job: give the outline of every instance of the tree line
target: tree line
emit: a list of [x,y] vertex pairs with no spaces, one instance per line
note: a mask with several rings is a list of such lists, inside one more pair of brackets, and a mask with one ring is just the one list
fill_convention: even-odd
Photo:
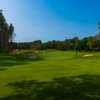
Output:
[[24,50],[34,49],[35,50],[40,50],[55,49],[64,51],[68,50],[72,50],[85,51],[100,51],[100,37],[98,37],[99,35],[99,34],[95,36],[86,37],[82,39],[77,38],[79,37],[74,37],[70,39],[65,39],[64,41],[60,41],[54,40],[43,43],[41,40],[37,40],[32,42],[13,43],[13,49]]

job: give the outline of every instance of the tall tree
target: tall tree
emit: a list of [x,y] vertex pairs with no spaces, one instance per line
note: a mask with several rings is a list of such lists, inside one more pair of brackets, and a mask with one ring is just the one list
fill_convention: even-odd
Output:
[[10,49],[11,47],[11,43],[13,40],[14,32],[14,28],[12,24],[8,25],[8,23],[7,23],[5,18],[3,14],[2,15],[2,10],[0,10],[0,53],[3,53],[8,52],[12,49]]

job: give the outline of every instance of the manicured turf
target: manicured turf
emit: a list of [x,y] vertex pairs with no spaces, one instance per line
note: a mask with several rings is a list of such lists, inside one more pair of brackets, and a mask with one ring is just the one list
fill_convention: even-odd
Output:
[[35,54],[30,54],[16,55],[10,56],[4,55],[0,55],[0,100],[99,100],[100,98],[100,53],[96,53],[90,52],[95,55],[94,56],[86,57],[83,56],[86,54],[91,54],[88,52],[81,52],[76,55],[75,52],[69,51],[46,51]]

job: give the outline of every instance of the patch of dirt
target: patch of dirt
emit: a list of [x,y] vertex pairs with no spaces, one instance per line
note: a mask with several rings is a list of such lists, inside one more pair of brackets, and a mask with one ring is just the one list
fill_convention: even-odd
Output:
[[36,53],[30,53],[32,54],[28,54],[26,55],[31,56]]
[[83,57],[90,57],[95,55],[93,54],[87,54],[83,55]]
[[32,59],[36,59],[36,56],[29,56],[28,58]]

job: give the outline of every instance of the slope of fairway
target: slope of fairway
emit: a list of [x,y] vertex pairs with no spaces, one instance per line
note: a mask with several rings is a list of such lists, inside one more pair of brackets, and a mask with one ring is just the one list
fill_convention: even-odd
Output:
[[[78,53],[76,56],[75,52],[69,51],[44,51],[46,52],[42,52],[35,54],[31,54],[31,56],[26,54],[22,55],[11,56],[3,55],[0,56],[0,97],[5,97],[9,95],[7,94],[12,94],[14,93],[14,89],[10,86],[8,84],[10,83],[26,81],[35,80],[42,82],[43,81],[50,81],[54,78],[69,77],[73,76],[86,75],[100,75],[100,53],[92,53],[95,55],[88,57],[84,57],[85,54],[89,54],[87,53]],[[55,100],[53,99],[45,99],[48,100]],[[19,99],[11,99],[13,100],[17,100]],[[36,100],[40,100],[38,99],[33,99]],[[20,100],[24,100],[24,99],[20,99]],[[27,99],[25,99],[25,100],[29,100]],[[5,99],[0,99],[3,100]],[[93,99],[88,99],[91,100]],[[45,100],[44,98],[43,100]],[[68,100],[70,100],[69,98]]]

